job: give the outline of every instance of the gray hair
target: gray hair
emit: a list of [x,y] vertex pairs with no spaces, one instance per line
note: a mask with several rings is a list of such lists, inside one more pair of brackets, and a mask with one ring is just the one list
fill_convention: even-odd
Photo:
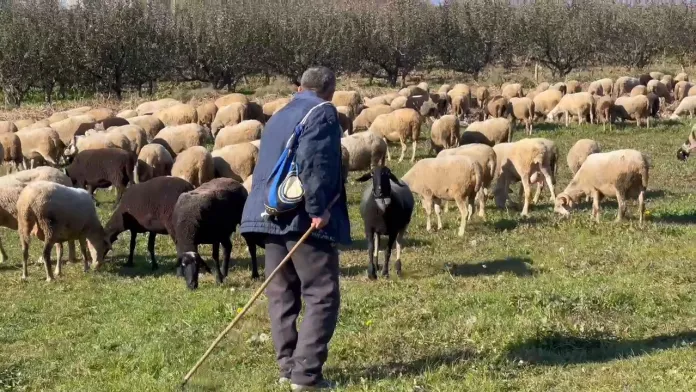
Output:
[[326,67],[320,66],[318,67],[313,67],[306,70],[303,74],[300,82],[302,87],[307,90],[312,90],[319,94],[323,94],[335,88],[336,82],[336,77],[333,71]]

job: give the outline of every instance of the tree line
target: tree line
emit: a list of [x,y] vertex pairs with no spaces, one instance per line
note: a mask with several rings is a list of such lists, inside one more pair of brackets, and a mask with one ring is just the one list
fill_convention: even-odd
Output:
[[396,85],[416,69],[446,69],[476,76],[487,66],[499,64],[509,66],[530,60],[546,67],[559,78],[582,66],[615,65],[642,68],[663,55],[689,66],[696,58],[696,8],[688,4],[627,5],[604,0],[541,0],[524,2],[505,0],[444,0],[436,4],[427,0],[236,0],[180,0],[173,5],[150,0],[82,0],[65,5],[59,0],[16,0],[0,4],[0,84],[6,104],[19,106],[31,89],[42,91],[47,102],[70,91],[110,92],[120,99],[125,90],[148,94],[157,81],[205,81],[218,88],[233,90],[242,77],[250,75],[284,76],[296,82],[305,68],[314,65],[326,65],[341,73],[358,73]]

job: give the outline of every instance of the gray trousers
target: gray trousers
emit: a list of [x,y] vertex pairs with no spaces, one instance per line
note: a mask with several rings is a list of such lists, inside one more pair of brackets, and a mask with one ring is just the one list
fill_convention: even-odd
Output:
[[[291,259],[275,277],[266,290],[269,301],[270,325],[281,376],[290,378],[293,383],[303,385],[313,385],[323,379],[322,368],[328,357],[328,344],[332,337],[337,323],[340,302],[339,279],[339,260],[337,250],[328,242],[310,238],[298,248]],[[265,241],[265,270],[266,276],[273,271],[296,243],[300,236],[288,234],[284,236],[268,236]],[[301,299],[305,300],[305,311],[303,320],[298,333],[296,322],[302,307]]]

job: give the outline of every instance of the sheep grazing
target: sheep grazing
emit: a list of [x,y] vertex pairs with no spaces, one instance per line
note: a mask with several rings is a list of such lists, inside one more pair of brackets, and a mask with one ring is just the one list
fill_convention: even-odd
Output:
[[671,119],[678,119],[680,116],[689,113],[689,118],[693,118],[693,116],[696,111],[696,96],[690,96],[685,98],[681,101],[676,109],[672,114]]
[[538,93],[533,99],[535,114],[536,117],[546,117],[558,104],[563,97],[563,94],[559,91],[554,89],[551,89]]
[[608,95],[599,97],[594,95],[596,99],[595,108],[595,119],[602,122],[603,126],[603,130],[606,130],[606,124],[609,123],[609,129],[611,132],[612,126],[612,116],[614,104],[614,100]]
[[479,143],[493,146],[496,144],[511,141],[513,132],[512,122],[506,118],[491,118],[484,121],[479,121],[471,123],[461,135],[461,144],[466,144]]
[[546,119],[553,122],[559,114],[565,114],[565,125],[569,127],[570,114],[575,114],[578,118],[578,123],[582,124],[589,114],[590,122],[594,122],[594,97],[585,91],[580,93],[565,94],[554,109],[549,112]]
[[670,93],[669,89],[665,84],[660,81],[656,80],[651,80],[647,86],[647,92],[656,94],[664,103],[672,103],[673,99]]
[[[412,109],[399,109],[387,114],[379,115],[372,124],[369,131],[370,131],[382,136],[387,141],[400,141],[402,147],[399,162],[403,161],[407,147],[406,142],[411,140],[413,144],[411,162],[415,161],[417,142],[420,135],[420,131],[422,119],[418,112]],[[389,151],[387,148],[387,160],[392,160]]]
[[24,120],[20,120],[14,121],[14,124],[18,130],[21,130],[33,124],[36,121],[29,119],[22,119]]
[[[593,95],[600,96],[611,95],[604,91],[604,88],[601,82],[601,80],[597,80],[595,81],[594,81],[589,84],[587,92]],[[612,83],[613,85],[613,80]]]
[[125,119],[129,119],[138,116],[138,112],[136,110],[130,109],[126,109],[128,110],[124,110],[116,114],[116,118],[117,117]]
[[364,101],[364,107],[372,107],[380,105],[385,105],[389,106],[394,99],[400,96],[398,93],[392,93],[370,98],[366,98]]
[[349,106],[338,106],[336,108],[341,129],[344,135],[349,135],[353,133],[353,120],[354,116],[353,113],[353,109]]
[[68,115],[68,117],[79,116],[77,115],[82,115],[92,110],[93,110],[93,108],[89,106],[83,106],[81,107],[75,108],[65,111],[64,113]]
[[83,114],[94,118],[94,122],[99,123],[111,118],[115,117],[115,113],[113,110],[106,108],[99,108],[95,109],[91,109]]
[[117,132],[112,133],[106,132],[97,132],[91,131],[83,136],[76,136],[69,146],[65,149],[64,154],[69,163],[71,162],[78,153],[90,150],[99,150],[109,148],[116,148],[131,152],[133,151],[130,141],[125,135]]
[[685,97],[689,96],[691,90],[692,84],[687,81],[680,81],[675,84],[674,91],[674,95],[676,100],[679,101],[683,100]]
[[172,156],[174,158],[181,152],[193,146],[204,146],[208,138],[208,133],[203,127],[197,124],[187,124],[179,126],[167,127],[163,128],[152,141],[152,143],[160,144],[165,147]]
[[130,184],[134,183],[134,172],[136,160],[136,156],[131,152],[116,148],[106,148],[81,151],[77,154],[72,162],[66,169],[66,173],[70,178],[74,186],[87,190],[92,197],[96,189],[101,188],[106,188],[113,186],[117,191],[117,196],[116,203],[120,200],[126,187]]
[[179,101],[171,98],[165,98],[159,100],[146,102],[138,106],[136,110],[139,116],[147,115],[151,115],[167,108],[183,103]]
[[467,114],[471,105],[471,90],[469,86],[465,84],[456,84],[447,94],[447,98],[452,109],[452,113],[461,119]]
[[675,83],[674,78],[671,76],[673,75],[664,75],[661,79],[660,81],[671,91],[673,91]]
[[45,162],[54,167],[58,165],[58,162],[63,153],[64,146],[57,132],[50,128],[38,128],[36,129],[24,129],[16,133],[16,136],[19,137],[25,162],[24,166],[33,169],[39,162]]
[[453,115],[445,115],[433,123],[431,130],[431,151],[438,153],[444,149],[447,149],[459,146],[461,134],[460,133],[460,124],[458,118]]
[[214,102],[217,107],[220,108],[230,105],[234,103],[240,103],[246,106],[249,102],[248,98],[246,95],[239,93],[233,93],[226,95],[219,98]]
[[156,177],[167,176],[171,174],[174,161],[169,152],[160,144],[148,144],[142,148],[138,157],[133,178],[135,183],[144,182]]
[[546,82],[543,82],[538,84],[534,91],[535,91],[538,93],[540,93],[547,90],[551,87],[550,83]]
[[109,239],[113,243],[123,231],[130,231],[130,240],[129,255],[125,266],[132,266],[137,234],[142,233],[149,233],[148,242],[148,250],[151,257],[151,265],[153,270],[158,268],[154,249],[157,234],[169,234],[173,232],[172,215],[177,201],[180,195],[193,190],[193,186],[187,181],[176,177],[165,176],[155,178],[128,188],[124,194],[116,209],[107,223],[105,229]]
[[407,184],[411,191],[421,196],[427,219],[426,227],[428,231],[432,231],[431,222],[431,214],[434,204],[438,225],[438,230],[442,230],[441,213],[441,201],[454,200],[460,210],[461,220],[458,235],[463,237],[466,227],[466,223],[473,213],[473,207],[475,199],[482,186],[482,169],[480,164],[464,156],[445,156],[447,157],[427,158],[419,161],[402,177],[402,181]]
[[360,132],[368,130],[374,121],[379,115],[391,113],[395,109],[393,109],[388,105],[378,105],[364,108],[360,114],[356,116],[353,122],[352,128],[354,133]]
[[652,72],[650,72],[649,75],[653,80],[660,80],[666,75],[660,72],[654,71]]
[[266,119],[266,120],[278,111],[285,107],[292,99],[291,97],[286,97],[282,98],[279,98],[275,100],[265,103],[262,107],[263,113]]
[[567,94],[567,87],[565,83],[563,82],[559,82],[549,87],[549,89],[558,91],[563,95]]
[[[110,242],[98,218],[96,209],[89,194],[85,191],[46,181],[37,181],[29,184],[22,190],[17,201],[17,213],[18,229],[23,255],[22,279],[27,279],[28,275],[27,266],[29,254],[30,238],[33,232],[38,239],[44,242],[43,257],[47,281],[53,281],[54,275],[51,266],[50,254],[53,244],[57,246],[58,253],[55,273],[56,277],[61,275],[61,266],[62,242],[78,240],[85,256],[85,240],[89,242],[95,269],[103,262],[104,257],[111,247]],[[86,272],[89,268],[90,258],[85,257],[84,268]]]
[[231,178],[239,182],[243,182],[248,176],[252,174],[258,159],[259,148],[249,143],[243,143],[227,146],[221,149],[215,150],[212,153],[216,178],[222,177]]
[[157,117],[153,115],[143,115],[145,116],[140,116],[129,118],[128,121],[130,124],[135,125],[142,127],[146,134],[148,141],[152,141],[156,136],[158,132],[164,128],[164,124]]
[[70,117],[67,113],[63,112],[58,112],[54,113],[45,120],[50,124],[51,124],[62,121]]
[[171,170],[172,176],[181,178],[187,181],[197,188],[213,179],[215,173],[213,159],[211,155],[204,146],[194,146],[185,150],[178,155]]
[[647,86],[645,85],[637,85],[631,90],[630,95],[631,97],[639,95],[647,95],[648,91],[647,90]]
[[369,263],[368,268],[368,277],[373,280],[377,278],[376,271],[379,267],[378,254],[379,250],[380,236],[385,235],[388,239],[382,275],[388,278],[389,272],[389,265],[392,249],[396,243],[396,254],[395,269],[397,276],[401,277],[401,252],[404,245],[404,237],[411,220],[415,204],[413,196],[409,187],[401,181],[386,167],[375,167],[372,172],[364,175],[356,180],[360,182],[365,182],[372,179],[372,184],[368,185],[363,192],[360,204],[360,212],[364,225],[365,234],[368,244]]
[[505,116],[507,107],[509,101],[507,97],[501,96],[496,96],[491,98],[487,105],[488,114],[495,118],[500,118]]
[[351,108],[353,113],[356,115],[360,112],[360,107],[362,103],[362,99],[359,92],[355,91],[336,91],[333,96],[332,102],[336,107],[343,106],[347,106]]
[[638,80],[639,80],[639,84],[642,85],[646,86],[649,81],[653,79],[651,75],[647,73],[639,75]]
[[527,135],[531,135],[533,131],[533,122],[535,115],[535,109],[533,100],[526,97],[524,98],[512,98],[510,99],[506,110],[508,114],[512,115],[513,118],[517,120],[525,123],[525,131]]
[[128,125],[118,126],[109,128],[107,132],[110,134],[117,133],[127,138],[129,142],[131,151],[138,155],[143,147],[148,144],[147,135],[145,131],[142,127],[136,125],[132,125]]
[[188,104],[177,104],[157,112],[156,115],[166,127],[173,126],[195,123],[198,123],[198,118],[196,108]]
[[256,140],[260,140],[263,131],[264,125],[257,120],[245,120],[238,124],[226,127],[219,131],[215,138],[214,150],[220,149],[226,146],[231,145],[250,142]]
[[568,152],[567,161],[568,166],[572,174],[575,175],[589,155],[601,152],[600,145],[596,141],[589,139],[579,139]]
[[96,123],[94,117],[83,115],[71,117],[59,122],[51,124],[51,126],[58,134],[63,144],[67,146],[76,136],[84,135],[88,130],[93,129]]
[[[217,178],[192,191],[181,194],[176,202],[172,216],[172,237],[176,245],[177,255],[177,270],[179,274],[184,276],[189,289],[196,289],[198,285],[198,267],[205,264],[198,251],[198,244],[212,244],[215,264],[216,282],[221,285],[228,274],[232,244],[230,238],[241,221],[243,208],[248,195],[247,190],[239,183],[231,179],[223,178]],[[252,262],[252,279],[259,279],[255,244],[245,237]],[[222,270],[220,269],[219,254],[220,244],[223,250]],[[207,266],[203,267],[208,270]]]
[[0,121],[0,134],[7,133],[14,133],[18,132],[18,128],[15,124],[15,123],[8,121]]
[[24,157],[22,154],[22,147],[20,138],[14,133],[0,133],[0,156],[3,156],[4,161],[12,166],[15,170],[19,170],[21,164],[23,167],[24,161]]
[[475,97],[479,108],[482,108],[486,106],[488,101],[490,98],[490,93],[488,88],[484,86],[481,86],[475,89]]
[[622,96],[616,99],[613,106],[614,114],[613,112],[615,118],[619,118],[623,121],[627,119],[635,119],[638,126],[640,127],[642,119],[645,119],[646,124],[646,128],[650,128],[650,108],[651,110],[650,102],[647,96],[641,95],[630,97]]
[[508,99],[515,97],[519,98],[524,97],[522,85],[518,83],[514,83],[512,84],[508,84],[503,87],[501,93],[502,96]]
[[573,207],[583,195],[590,195],[593,200],[592,216],[599,222],[599,203],[603,197],[616,197],[618,205],[617,221],[623,220],[626,209],[626,198],[638,199],[639,221],[643,225],[645,207],[644,202],[645,192],[648,186],[649,170],[649,159],[639,151],[628,149],[596,154],[589,155],[565,190],[556,197],[555,211],[566,217],[569,213],[566,207]]
[[576,80],[570,80],[565,83],[566,85],[566,93],[569,94],[582,92],[582,87],[580,83]]
[[217,135],[218,131],[224,127],[235,125],[246,119],[245,115],[246,113],[246,105],[238,102],[220,108],[217,113],[211,125],[211,132],[214,138]]
[[689,81],[689,77],[686,73],[682,72],[673,77],[675,82],[680,82],[684,81],[687,82]]
[[624,76],[617,79],[614,86],[613,92],[613,96],[615,99],[624,95],[625,94],[630,94],[631,90],[636,86],[640,84],[639,79],[631,77]]
[[351,171],[366,170],[384,165],[388,147],[386,141],[380,136],[372,132],[362,132],[341,139],[342,148],[347,152],[348,158],[348,164],[344,169]]
[[208,102],[200,105],[196,108],[197,116],[197,123],[203,126],[210,127],[213,121],[218,110],[217,104],[216,106],[214,102]]

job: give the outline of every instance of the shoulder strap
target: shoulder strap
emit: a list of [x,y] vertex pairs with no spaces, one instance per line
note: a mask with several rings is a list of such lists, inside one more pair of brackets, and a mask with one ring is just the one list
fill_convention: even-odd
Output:
[[299,142],[299,138],[304,130],[304,126],[312,112],[319,107],[332,103],[328,101],[324,101],[311,108],[303,118],[294,129],[293,133],[287,143],[285,148],[289,148],[291,147]]
[[310,115],[313,111],[319,107],[329,104],[331,104],[331,102],[327,101],[325,101],[311,108],[301,121],[299,124],[301,125],[305,125]]

